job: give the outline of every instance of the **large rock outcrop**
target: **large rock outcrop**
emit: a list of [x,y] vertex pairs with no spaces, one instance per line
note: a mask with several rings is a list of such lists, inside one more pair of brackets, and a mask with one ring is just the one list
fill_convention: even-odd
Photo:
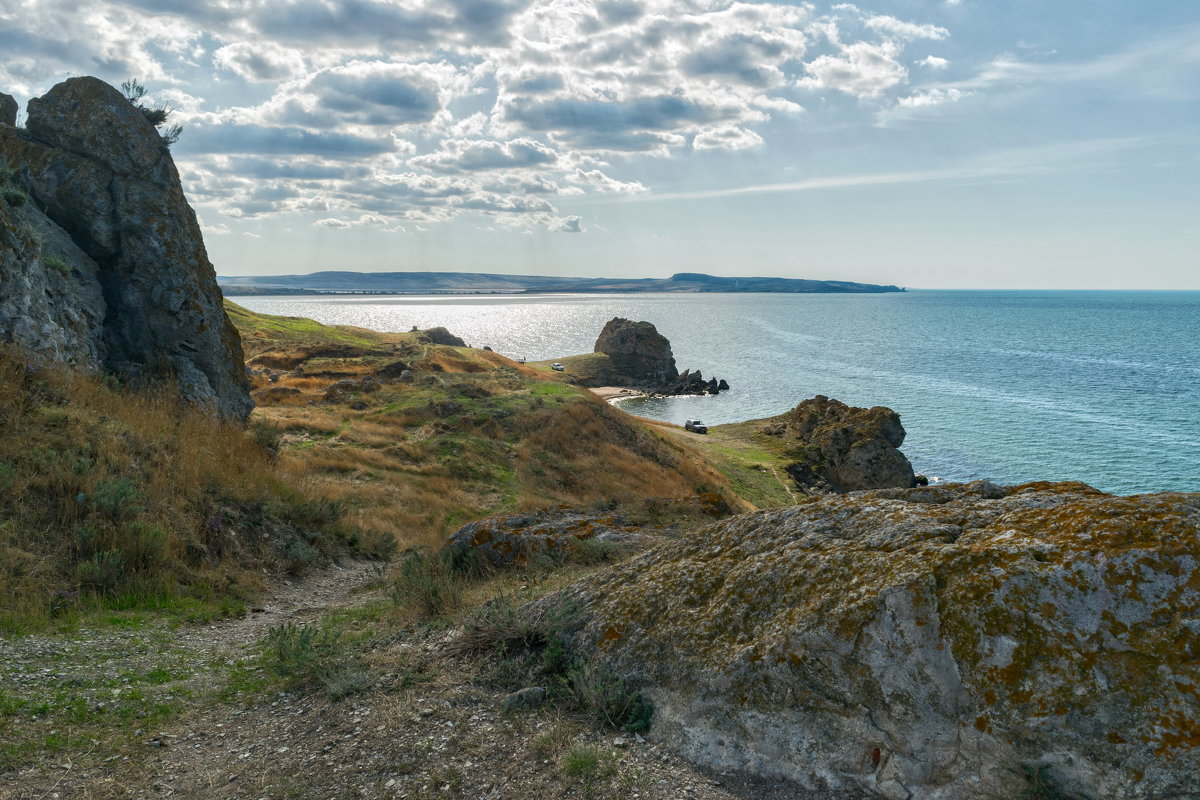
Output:
[[545,600],[582,610],[568,641],[578,654],[598,659],[637,686],[657,704],[652,734],[700,764],[789,780],[810,788],[859,789],[890,800],[946,800],[1025,796],[1023,772],[1039,774],[1075,795],[1114,800],[1200,798],[1200,493],[1110,497],[1081,484],[1031,484],[1007,489],[980,482],[813,498],[793,508],[738,516],[658,547]]
[[910,462],[899,449],[905,438],[899,415],[891,409],[879,406],[868,409],[851,407],[837,400],[818,395],[797,405],[794,409],[763,427],[763,433],[785,439],[787,457],[793,460],[784,468],[801,489],[840,492],[885,488],[909,488],[915,486],[916,478]]
[[729,386],[722,380],[703,381],[700,371],[678,372],[669,340],[660,334],[651,322],[636,322],[622,318],[614,318],[605,325],[594,346],[594,352],[605,355],[609,358],[611,366],[594,376],[589,385],[615,385],[636,388],[655,394],[715,394]]
[[252,409],[238,335],[226,316],[194,212],[185,199],[173,160],[154,125],[114,88],[92,77],[71,78],[29,102],[26,129],[0,124],[0,167],[10,173],[11,186],[29,201],[0,207],[0,337],[45,358],[111,371],[130,379],[168,379],[176,382],[184,398],[235,420],[244,420]]

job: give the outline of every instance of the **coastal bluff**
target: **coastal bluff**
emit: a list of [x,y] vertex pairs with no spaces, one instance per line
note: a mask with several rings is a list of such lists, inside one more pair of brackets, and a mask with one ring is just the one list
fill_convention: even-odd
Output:
[[1024,797],[1031,771],[1080,796],[1121,800],[1196,797],[1200,737],[1200,494],[1167,494],[1115,497],[1078,483],[1040,483],[1002,487],[983,482],[812,497],[791,508],[735,516],[658,547],[534,603],[530,611],[559,606],[580,612],[567,636],[574,653],[600,662],[652,700],[656,709],[650,737],[703,766],[792,782],[809,790],[859,790],[889,800]]
[[93,77],[77,77],[63,82],[29,102],[25,128],[16,128],[16,105],[7,94],[0,98],[0,339],[23,349],[36,359],[89,371],[105,371],[131,381],[166,380],[178,387],[183,399],[236,421],[244,421],[252,410],[239,336],[227,317],[196,217],[186,200],[168,146],[147,116],[113,87]]

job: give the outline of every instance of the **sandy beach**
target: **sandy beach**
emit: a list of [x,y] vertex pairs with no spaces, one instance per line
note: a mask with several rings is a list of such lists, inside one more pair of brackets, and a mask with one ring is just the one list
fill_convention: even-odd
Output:
[[643,392],[625,387],[606,386],[600,387],[589,388],[590,391],[611,404],[621,400],[648,396]]

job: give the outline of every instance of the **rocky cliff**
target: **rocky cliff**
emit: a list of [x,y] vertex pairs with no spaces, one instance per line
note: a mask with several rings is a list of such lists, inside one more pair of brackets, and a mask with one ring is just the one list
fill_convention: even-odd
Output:
[[913,487],[917,481],[911,464],[899,449],[905,438],[899,415],[891,409],[880,406],[868,409],[851,407],[837,400],[818,395],[799,404],[791,411],[762,428],[764,433],[784,440],[790,463],[784,468],[801,489],[842,492],[868,489]]
[[652,550],[551,599],[583,610],[572,644],[582,655],[595,656],[650,694],[657,707],[653,734],[703,765],[786,779],[811,788],[857,787],[890,800],[1024,796],[1022,771],[1033,771],[1080,796],[1121,800],[1195,796],[1200,759],[1200,494],[1169,494],[1114,498],[1079,484],[1035,484],[1006,488],[980,483],[818,497],[789,509],[738,516]]
[[185,199],[173,160],[153,124],[114,88],[92,77],[71,78],[29,102],[26,128],[15,128],[15,105],[0,97],[0,160],[5,186],[0,187],[0,340],[15,343],[37,356],[90,369],[104,369],[131,380],[166,379],[176,382],[184,398],[235,420],[245,420],[251,409],[239,337],[226,316],[194,212]]
[[656,394],[715,394],[729,387],[725,381],[714,379],[704,380],[699,370],[678,372],[669,340],[658,332],[654,325],[648,322],[636,322],[621,318],[614,318],[605,325],[594,346],[594,352],[608,356],[612,366],[595,376],[589,385],[612,385],[632,387]]

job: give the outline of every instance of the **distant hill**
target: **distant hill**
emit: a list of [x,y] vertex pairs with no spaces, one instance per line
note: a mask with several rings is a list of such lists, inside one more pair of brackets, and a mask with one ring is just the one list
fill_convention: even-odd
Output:
[[590,292],[604,293],[675,292],[864,293],[900,292],[905,290],[893,285],[879,285],[854,282],[762,277],[722,277],[696,273],[678,273],[666,279],[629,279],[558,277],[452,272],[393,272],[371,273],[344,271],[323,271],[304,275],[258,276],[218,276],[218,281],[225,295],[335,293],[350,292],[414,294],[444,293],[455,294]]

